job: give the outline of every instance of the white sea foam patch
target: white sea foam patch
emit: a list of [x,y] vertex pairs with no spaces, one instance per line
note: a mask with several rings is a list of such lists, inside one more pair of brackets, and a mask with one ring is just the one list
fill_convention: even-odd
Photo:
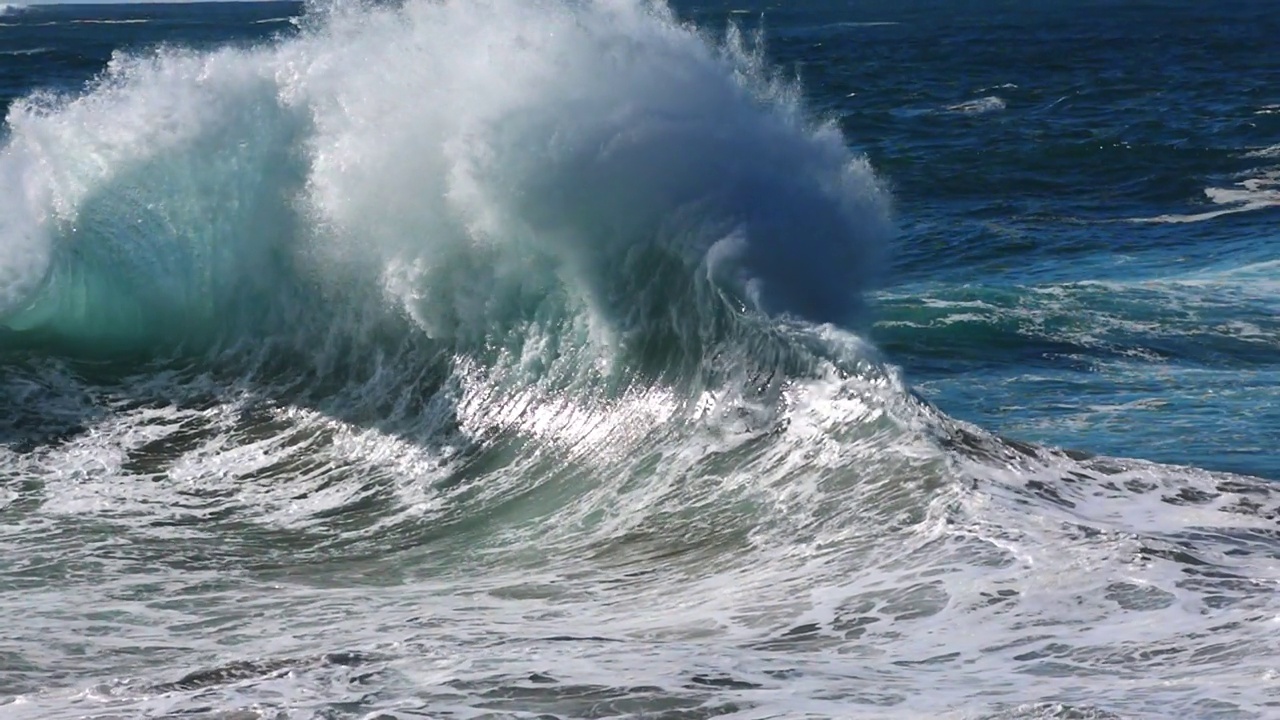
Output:
[[[1219,207],[1215,209],[1197,213],[1179,214],[1169,214],[1144,218],[1133,218],[1129,222],[1144,223],[1187,223],[1207,221],[1227,215],[1255,211],[1280,206],[1280,170],[1270,170],[1258,176],[1245,179],[1231,187],[1221,188],[1214,187],[1205,189],[1204,193],[1210,202]],[[1251,153],[1255,157],[1272,157],[1268,155]],[[1271,148],[1256,153],[1271,152]]]
[[[383,432],[344,424],[314,410],[292,407],[261,407],[248,397],[230,397],[209,409],[143,406],[114,413],[63,444],[26,453],[0,452],[6,476],[17,472],[40,488],[22,499],[39,502],[42,515],[116,523],[123,533],[143,517],[165,524],[167,537],[189,536],[184,524],[225,516],[269,528],[307,528],[325,515],[382,494],[409,493],[418,514],[440,500],[416,492],[441,476],[449,453],[430,446],[425,448]],[[155,385],[175,397],[203,390],[198,378],[196,384]],[[288,466],[287,481],[277,477],[284,466]],[[185,443],[182,438],[194,435],[201,440]],[[279,432],[261,432],[266,426]]]
[[866,28],[885,27],[901,25],[902,23],[894,21],[863,21],[859,22],[845,22],[833,23],[823,26],[823,28]]
[[107,25],[128,24],[146,24],[152,21],[144,18],[127,18],[125,19],[79,19],[70,21],[73,24],[87,24],[94,25],[103,24]]
[[1244,155],[1248,158],[1280,158],[1280,144],[1277,144],[1251,151]]
[[1006,109],[1006,101],[999,96],[991,95],[947,106],[946,110],[956,113],[965,114],[983,114],[1000,111]]
[[0,56],[29,56],[48,53],[56,51],[52,48],[48,47],[37,47],[5,51],[0,51]]

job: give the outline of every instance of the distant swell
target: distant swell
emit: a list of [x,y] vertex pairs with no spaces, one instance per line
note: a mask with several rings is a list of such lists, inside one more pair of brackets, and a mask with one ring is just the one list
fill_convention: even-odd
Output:
[[770,76],[755,45],[733,32],[716,42],[677,22],[668,11],[630,3],[485,1],[412,4],[401,8],[310,16],[300,36],[271,46],[201,53],[170,49],[116,60],[89,92],[67,100],[38,95],[16,104],[9,114],[10,139],[0,155],[0,313],[7,347],[44,347],[75,355],[172,352],[282,336],[305,348],[326,337],[363,338],[374,328],[394,328],[467,353],[512,342],[622,349],[636,357],[694,355],[751,316],[793,316],[811,321],[846,323],[856,318],[861,291],[876,278],[878,256],[890,231],[885,197],[865,162],[848,150],[838,130],[809,121],[793,86]]

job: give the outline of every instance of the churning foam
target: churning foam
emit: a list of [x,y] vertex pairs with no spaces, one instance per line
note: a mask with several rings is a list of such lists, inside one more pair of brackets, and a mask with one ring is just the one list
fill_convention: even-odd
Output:
[[[856,311],[859,293],[875,276],[879,251],[890,231],[885,198],[865,161],[850,152],[836,128],[809,122],[794,86],[768,74],[757,46],[731,30],[724,41],[711,41],[660,5],[628,0],[413,2],[396,9],[341,6],[311,15],[297,37],[259,48],[193,52],[171,49],[140,57],[118,57],[89,92],[71,99],[38,96],[16,103],[9,115],[10,139],[0,155],[0,235],[0,315],[5,326],[80,346],[174,340],[268,316],[332,327],[333,309],[372,304],[408,318],[432,338],[466,344],[481,342],[495,329],[563,315],[608,342],[703,332],[715,307],[793,314],[817,321],[845,321]],[[307,320],[316,302],[329,310]]]

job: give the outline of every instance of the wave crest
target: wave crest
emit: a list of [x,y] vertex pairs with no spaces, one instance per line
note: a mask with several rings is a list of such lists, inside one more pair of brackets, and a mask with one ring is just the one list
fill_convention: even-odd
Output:
[[606,345],[696,341],[723,330],[726,315],[755,311],[832,323],[852,320],[891,231],[886,198],[865,161],[848,150],[838,130],[809,121],[794,86],[769,73],[756,43],[733,32],[714,42],[661,6],[625,1],[526,3],[486,0],[479,2],[415,2],[393,10],[341,6],[312,14],[299,36],[265,47],[116,58],[102,80],[80,98],[29,98],[10,111],[10,139],[0,156],[0,182],[5,188],[0,312],[8,343],[50,340],[78,354],[270,334],[354,333],[374,315],[409,318],[426,336],[465,349],[483,347],[532,323],[569,328]]

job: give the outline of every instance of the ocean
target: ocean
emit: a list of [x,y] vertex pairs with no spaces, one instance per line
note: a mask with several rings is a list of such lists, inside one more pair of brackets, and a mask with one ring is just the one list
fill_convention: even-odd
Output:
[[1001,720],[1280,717],[1280,11],[1272,2],[1163,0],[839,0],[789,3],[747,0],[416,0],[3,7],[0,11],[0,683],[0,718],[358,719],[459,718],[929,718]]

